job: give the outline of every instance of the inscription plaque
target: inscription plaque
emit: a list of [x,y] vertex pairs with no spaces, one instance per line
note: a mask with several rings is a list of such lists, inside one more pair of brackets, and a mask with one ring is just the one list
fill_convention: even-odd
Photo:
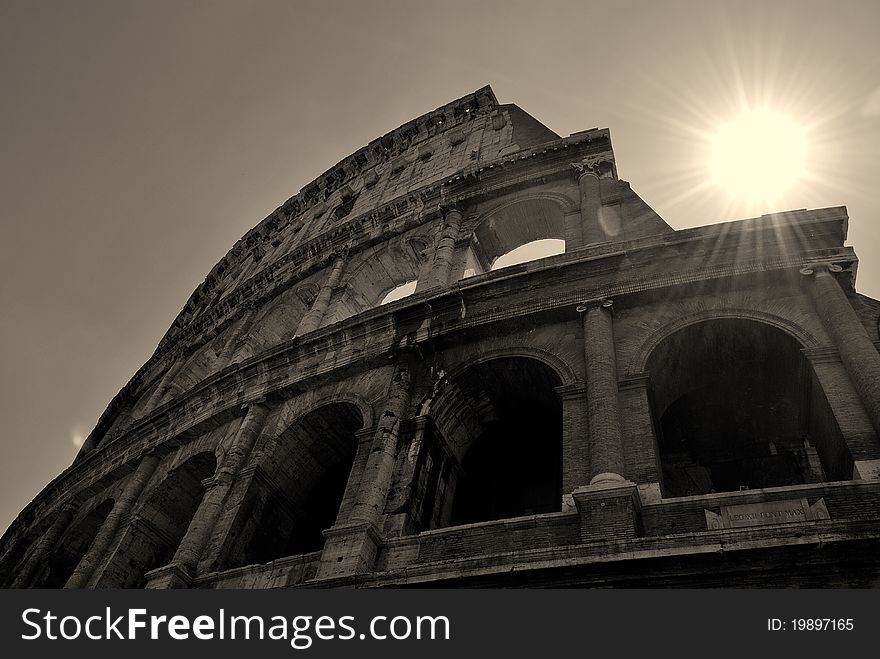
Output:
[[801,522],[830,518],[824,499],[821,498],[813,504],[809,505],[806,498],[798,499],[762,502],[725,506],[721,506],[720,514],[707,510],[705,512],[708,529],[713,530]]

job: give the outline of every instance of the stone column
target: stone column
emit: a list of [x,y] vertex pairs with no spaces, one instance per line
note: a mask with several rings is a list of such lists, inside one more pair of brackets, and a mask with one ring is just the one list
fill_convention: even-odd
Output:
[[604,300],[577,307],[583,315],[589,437],[590,473],[591,477],[589,486],[576,488],[572,494],[580,519],[581,541],[588,542],[603,540],[633,538],[641,532],[641,504],[636,483],[628,482],[623,476],[624,467],[622,434],[619,407],[615,351],[610,301]]
[[381,543],[380,524],[394,472],[400,426],[408,407],[410,395],[410,373],[408,364],[399,360],[394,373],[382,415],[379,419],[354,502],[346,522],[324,532],[326,540],[317,577],[324,579],[366,572],[372,569]]
[[[811,387],[811,405],[810,424],[820,424],[814,431],[813,444],[822,456],[826,480],[847,480],[856,477],[853,472],[861,464],[880,463],[880,452],[877,445],[877,435],[859,395],[841,359],[839,350],[833,344],[823,347],[802,350],[812,369],[812,373],[816,386]],[[827,402],[831,419],[826,419],[825,414],[817,414],[817,410],[823,409],[822,402]]]
[[875,431],[880,435],[880,356],[837,280],[832,274],[843,270],[840,266],[827,263],[811,265],[802,269],[801,274],[810,278],[807,287],[817,313],[840,354],[841,360],[864,405]]
[[630,456],[628,463],[629,475],[638,485],[640,497],[643,503],[652,503],[662,499],[660,486],[662,470],[649,397],[649,388],[650,377],[647,372],[631,374],[625,378],[619,376],[618,385],[622,439],[624,455]]
[[335,261],[329,274],[322,283],[316,298],[311,308],[303,318],[296,332],[296,336],[301,336],[318,328],[322,321],[329,307],[333,293],[339,284],[345,264],[345,255],[340,255]]
[[430,274],[429,287],[447,287],[450,283],[450,276],[455,250],[455,243],[459,233],[462,219],[462,213],[454,207],[446,211],[437,248],[434,254],[433,263]]
[[88,550],[78,564],[64,587],[68,589],[79,589],[87,586],[98,565],[105,557],[123,521],[127,518],[160,461],[155,452],[149,452],[141,460],[136,470],[129,478],[121,495],[114,505]]
[[589,434],[591,484],[612,481],[624,482],[622,437],[619,410],[616,362],[611,310],[612,302],[606,300],[578,307],[583,316]]
[[586,388],[582,383],[558,386],[556,390],[562,399],[563,442],[562,473],[563,510],[570,509],[574,506],[570,495],[574,490],[589,484],[590,478],[588,407],[587,403]]
[[78,507],[75,503],[69,503],[63,506],[48,529],[36,542],[32,550],[27,557],[24,563],[17,573],[11,584],[10,588],[23,588],[28,587],[35,573],[43,567],[55,548],[59,540],[70,524]]
[[387,494],[390,488],[396,456],[397,445],[401,422],[408,407],[410,392],[410,374],[408,364],[398,363],[392,381],[383,413],[378,422],[369,457],[360,484],[355,502],[349,517],[352,521],[360,521],[374,524],[378,522],[383,512]]
[[186,586],[196,575],[198,564],[204,549],[211,537],[217,520],[223,509],[225,500],[238,473],[244,465],[258,436],[262,430],[269,409],[259,401],[246,404],[247,414],[237,429],[231,444],[223,457],[175,554],[170,565],[160,569],[150,576],[147,588],[179,587]]
[[358,495],[359,488],[366,468],[366,463],[371,452],[373,438],[376,432],[376,426],[363,428],[355,432],[355,437],[357,441],[357,447],[355,457],[347,481],[343,497],[337,515],[335,525],[341,525],[347,522]]
[[579,189],[581,213],[580,219],[581,223],[581,245],[587,245],[602,242],[606,239],[599,222],[599,217],[601,205],[600,186],[600,171],[595,162],[585,161],[572,164]]

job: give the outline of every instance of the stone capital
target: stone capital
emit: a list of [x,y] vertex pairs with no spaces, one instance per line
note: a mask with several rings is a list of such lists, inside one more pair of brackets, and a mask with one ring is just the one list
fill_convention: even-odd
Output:
[[841,272],[843,268],[836,264],[828,262],[820,262],[806,265],[799,270],[800,274],[808,277],[812,275],[820,276],[821,275],[828,275]]
[[446,218],[453,214],[464,215],[460,203],[449,203],[447,204],[441,204],[439,209],[443,217]]
[[328,256],[327,262],[329,266],[336,266],[340,261],[344,262],[348,257],[351,251],[351,244],[346,244],[334,251]]
[[605,298],[596,299],[587,301],[580,304],[575,308],[578,313],[584,313],[597,308],[601,308],[606,309],[610,314],[613,310],[613,300]]
[[605,173],[612,170],[611,161],[604,155],[585,158],[577,162],[571,163],[572,170],[576,181],[580,181],[583,176],[590,175],[598,179],[603,177]]

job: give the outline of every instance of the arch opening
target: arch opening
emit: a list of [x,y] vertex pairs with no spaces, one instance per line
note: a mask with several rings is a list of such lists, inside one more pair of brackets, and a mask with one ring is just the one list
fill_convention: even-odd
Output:
[[384,294],[380,300],[377,306],[381,306],[410,296],[415,293],[418,282],[417,280],[411,280],[396,286]]
[[491,265],[491,270],[496,270],[511,266],[565,253],[565,241],[561,239],[551,238],[546,239],[540,239],[526,243],[496,258]]
[[439,513],[431,525],[441,527],[553,512],[561,510],[562,478],[562,401],[556,389],[560,384],[558,375],[548,366],[532,358],[506,357],[489,360],[473,366],[450,383],[445,402],[437,412],[434,420],[441,436],[454,460],[437,464],[438,474],[427,474],[428,479],[434,478],[449,503],[435,508]]
[[653,419],[657,436],[664,495],[674,497],[845,479],[851,460],[828,402],[797,342],[785,332],[764,323],[740,319],[716,319],[687,326],[663,340],[648,357]]
[[565,225],[563,212],[558,204],[548,199],[526,199],[503,207],[489,214],[474,230],[465,259],[464,277],[473,276],[512,265],[564,253],[565,249]]
[[46,562],[42,572],[35,581],[33,587],[38,588],[56,589],[63,588],[88,550],[113,507],[114,499],[107,499],[90,511],[87,515],[65,534]]
[[127,550],[125,566],[117,566],[119,573],[114,581],[126,588],[143,588],[146,584],[146,573],[171,562],[200,504],[206,489],[203,482],[214,475],[216,467],[216,458],[212,452],[202,452],[192,457],[171,471],[153,491],[130,525],[132,536],[125,543]]
[[261,478],[255,480],[242,509],[245,513],[238,539],[224,562],[226,568],[265,562],[288,556],[318,551],[324,544],[323,531],[334,525],[342,504],[357,448],[356,432],[363,427],[363,417],[353,403],[341,402],[324,405],[300,417],[278,438],[275,451],[259,466]]
[[411,237],[395,243],[386,243],[358,255],[357,264],[346,269],[345,284],[334,294],[329,307],[321,323],[322,328],[413,293],[418,279],[423,276],[423,268],[426,264],[421,241]]

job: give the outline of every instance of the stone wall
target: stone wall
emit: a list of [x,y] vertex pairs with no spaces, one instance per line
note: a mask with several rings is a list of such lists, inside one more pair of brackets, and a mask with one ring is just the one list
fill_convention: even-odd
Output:
[[[799,576],[789,565],[791,584],[863,585],[877,576],[878,502],[880,453],[876,393],[863,373],[880,367],[876,350],[879,303],[855,294],[856,256],[844,245],[847,221],[844,208],[794,212],[674,232],[617,174],[607,130],[594,130],[561,139],[514,106],[499,106],[490,90],[481,90],[388,133],[330,170],[253,230],[218,264],[175,322],[156,353],[108,407],[77,459],[25,509],[0,542],[0,579],[5,586],[132,587],[251,587],[436,584],[475,585],[643,584],[654,569],[666,585],[694,585],[720,546],[736,548],[731,581],[744,586],[747,565],[781,566],[780,546],[795,555],[806,542],[832,547]],[[779,333],[803,355],[791,374],[804,386],[801,413],[812,477],[797,484],[679,498],[665,492],[661,414],[671,401],[659,399],[653,355],[671,337],[691,327],[735,320]],[[780,525],[718,530],[707,521],[724,507],[803,499],[823,505],[827,515]],[[472,484],[498,475],[469,463],[470,449],[492,434],[504,469],[548,469],[541,460],[556,460],[549,478],[499,479],[499,490]],[[543,237],[564,240],[566,253],[492,271],[497,255]],[[464,492],[479,492],[510,517],[451,525]],[[817,285],[836,301],[840,326],[829,324],[815,293]],[[320,552],[297,541],[297,530],[309,525],[326,539]],[[417,279],[414,295],[380,306],[389,289]],[[838,559],[841,546],[854,558],[822,582],[820,569]],[[558,488],[551,506],[535,515],[550,488]],[[543,426],[528,415],[549,412],[558,416]]]

